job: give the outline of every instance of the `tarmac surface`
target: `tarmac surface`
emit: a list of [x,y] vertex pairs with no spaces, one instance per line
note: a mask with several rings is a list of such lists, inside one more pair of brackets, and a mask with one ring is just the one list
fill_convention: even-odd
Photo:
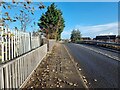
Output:
[[66,46],[70,54],[71,54],[75,61],[79,63],[81,69],[81,73],[86,79],[88,83],[87,84],[88,87],[91,88],[120,88],[120,78],[119,80],[120,72],[120,64],[119,57],[118,57],[119,55],[120,54],[109,50],[96,47],[93,46],[80,44],[79,44],[70,43],[66,44]]

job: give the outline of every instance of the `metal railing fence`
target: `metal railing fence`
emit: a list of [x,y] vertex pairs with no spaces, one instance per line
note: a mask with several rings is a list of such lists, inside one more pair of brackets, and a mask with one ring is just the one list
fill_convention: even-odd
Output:
[[15,29],[13,30],[11,30],[7,28],[0,27],[0,89],[9,88],[20,88],[28,78],[30,76],[32,72],[41,61],[46,55],[48,50],[48,45],[50,45],[49,46],[51,50],[55,41],[53,40],[49,42],[50,44],[47,45],[48,40],[44,39],[46,38],[42,39],[40,34],[39,34],[36,36],[34,36],[30,33],[20,31]]
[[40,46],[41,44],[41,35],[36,36],[32,36],[31,33],[23,32],[16,29],[12,30],[11,30],[7,28],[0,27],[0,63],[4,63],[5,62],[13,59],[21,55],[22,55],[27,52],[32,50],[33,49],[34,49]]

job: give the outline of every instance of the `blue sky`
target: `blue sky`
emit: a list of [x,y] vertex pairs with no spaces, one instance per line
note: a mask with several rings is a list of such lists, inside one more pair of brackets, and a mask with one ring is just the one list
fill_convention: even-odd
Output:
[[63,12],[63,16],[64,16],[66,23],[65,21],[66,26],[63,33],[62,34],[62,38],[69,38],[70,36],[70,34],[71,30],[75,28],[75,29],[79,29],[81,32],[83,36],[91,36],[89,37],[93,38],[97,35],[108,34],[117,34],[117,30],[118,14],[118,3],[114,3],[112,2],[110,3],[106,2],[108,3],[103,2],[99,3],[101,2],[84,2],[86,3],[81,2],[77,2],[73,3],[74,2],[70,3],[71,2],[67,3],[57,3],[59,8],[61,8]]
[[[117,30],[118,16],[118,3],[116,2],[55,2],[55,5],[56,3],[58,9],[61,9],[62,13],[63,11],[63,16],[65,20],[65,26],[64,30],[62,34],[62,38],[70,38],[71,31],[74,29],[78,29],[80,30],[83,37],[88,36],[92,38],[93,38],[97,35],[113,34],[117,34],[118,28]],[[38,21],[39,17],[40,19],[41,14],[45,12],[46,10],[46,9],[44,10],[36,10],[35,15],[33,16],[31,16],[35,18],[35,21]],[[26,31],[31,31],[35,28],[38,28],[37,24],[34,28],[29,27],[27,28],[28,30]],[[11,14],[11,15],[15,14],[12,12],[16,12],[18,11],[18,7],[15,11],[15,9],[8,12],[12,13]],[[44,2],[45,7],[46,6],[49,6],[52,2]],[[12,28],[13,27],[17,25],[19,27],[18,23],[11,24]]]

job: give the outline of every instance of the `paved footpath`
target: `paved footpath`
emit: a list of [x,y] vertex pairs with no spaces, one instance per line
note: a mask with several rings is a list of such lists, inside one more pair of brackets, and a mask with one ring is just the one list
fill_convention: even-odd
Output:
[[86,86],[83,81],[80,74],[76,68],[75,63],[71,58],[66,49],[64,45],[64,44],[57,43],[54,47],[51,53],[47,55],[47,56],[40,64],[31,76],[31,77],[28,81],[24,88],[85,88]]

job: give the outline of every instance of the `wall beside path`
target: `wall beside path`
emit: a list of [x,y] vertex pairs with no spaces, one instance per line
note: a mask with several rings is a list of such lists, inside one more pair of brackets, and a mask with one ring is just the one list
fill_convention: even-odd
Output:
[[49,51],[51,51],[56,42],[56,40],[54,39],[49,39],[49,44],[48,48],[49,46]]
[[29,79],[30,76],[33,71],[34,70],[35,70],[45,56],[46,56],[47,52],[47,44],[42,45],[44,46],[39,47],[34,50],[23,55],[8,62],[1,65],[0,66],[0,89],[7,88],[20,88],[21,84],[22,86],[26,80]]

